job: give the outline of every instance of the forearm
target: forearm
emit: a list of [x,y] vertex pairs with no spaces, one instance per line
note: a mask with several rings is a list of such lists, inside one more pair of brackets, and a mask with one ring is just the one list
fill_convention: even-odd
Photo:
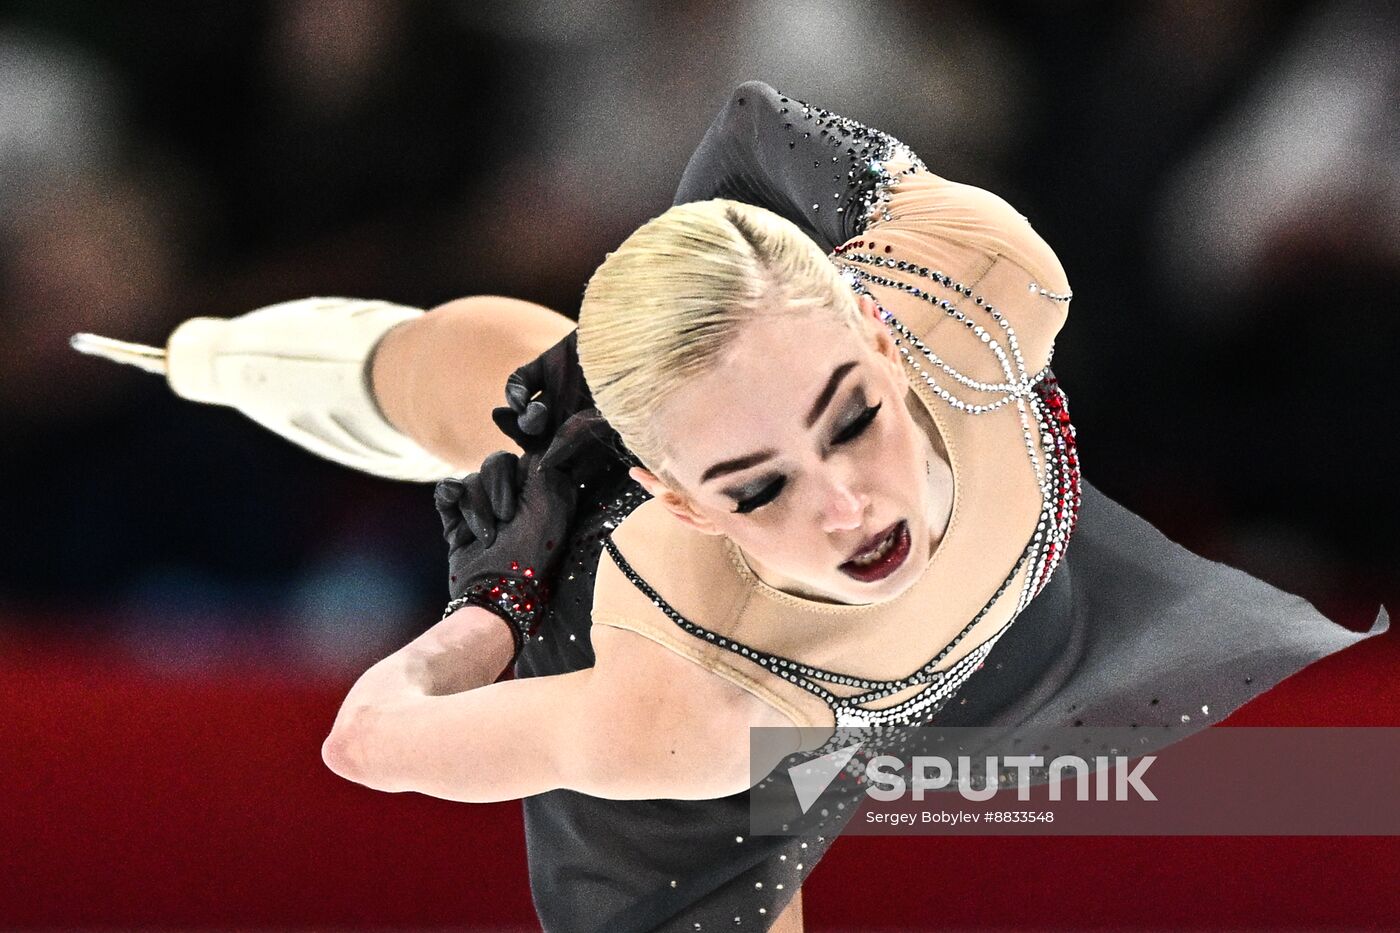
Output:
[[446,617],[402,648],[370,667],[353,685],[342,704],[332,731],[332,738],[349,731],[347,727],[366,711],[386,708],[404,701],[464,692],[495,682],[511,659],[515,644],[503,620],[489,610],[469,605]]
[[485,802],[515,799],[562,786],[558,770],[579,730],[571,715],[585,716],[591,668],[563,675],[494,681],[513,655],[513,640],[500,617],[472,605],[448,617],[418,639],[366,671],[347,696],[321,752],[325,764],[338,776],[373,789],[389,792],[415,791],[451,800]]
[[375,350],[370,371],[373,396],[389,423],[421,446],[466,473],[477,469],[486,455],[498,449],[519,449],[497,429],[490,416],[493,408],[503,404],[506,379],[515,369],[540,355],[568,334],[575,326],[570,319],[539,304],[500,296],[475,296],[448,303],[388,331]]

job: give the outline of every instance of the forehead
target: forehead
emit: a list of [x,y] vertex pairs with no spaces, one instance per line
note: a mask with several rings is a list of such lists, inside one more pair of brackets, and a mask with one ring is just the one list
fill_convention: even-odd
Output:
[[714,367],[680,387],[657,410],[657,425],[667,448],[668,468],[680,479],[691,481],[709,464],[724,458],[782,446],[783,439],[807,433],[805,418],[835,369],[842,363],[857,361],[856,373],[846,378],[847,385],[867,362],[867,349],[857,330],[829,315],[773,315],[745,323]]

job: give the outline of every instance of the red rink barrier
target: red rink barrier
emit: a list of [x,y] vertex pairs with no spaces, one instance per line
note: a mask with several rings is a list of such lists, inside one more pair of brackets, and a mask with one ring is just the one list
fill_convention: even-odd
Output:
[[[5,811],[0,827],[0,926],[7,928],[381,928],[534,929],[518,804],[464,805],[418,795],[377,793],[336,778],[320,762],[320,746],[353,675],[299,674],[255,646],[194,673],[171,673],[141,661],[119,643],[97,637],[37,637],[12,627],[0,629],[0,742]],[[1400,838],[986,837],[848,837],[823,860],[803,889],[808,930],[1089,927],[1218,928],[1400,927]],[[1228,725],[1400,725],[1400,636],[1394,631],[1311,666],[1230,717]]]

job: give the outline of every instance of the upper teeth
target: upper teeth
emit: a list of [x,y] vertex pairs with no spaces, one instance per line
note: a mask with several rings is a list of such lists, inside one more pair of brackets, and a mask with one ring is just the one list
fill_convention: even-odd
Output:
[[873,549],[863,553],[852,559],[852,563],[864,565],[869,564],[883,557],[890,549],[894,542],[894,529]]

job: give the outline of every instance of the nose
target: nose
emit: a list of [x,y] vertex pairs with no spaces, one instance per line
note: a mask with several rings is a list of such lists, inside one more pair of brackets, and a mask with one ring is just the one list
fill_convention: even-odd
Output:
[[827,532],[843,531],[858,528],[862,525],[869,501],[865,494],[857,491],[850,482],[842,478],[838,478],[830,484],[826,493],[822,515],[823,529]]

